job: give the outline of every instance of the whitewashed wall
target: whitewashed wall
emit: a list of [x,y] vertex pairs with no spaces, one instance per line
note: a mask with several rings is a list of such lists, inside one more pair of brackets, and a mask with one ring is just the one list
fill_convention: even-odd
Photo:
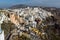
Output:
[[4,31],[2,31],[2,33],[0,35],[0,40],[4,40]]

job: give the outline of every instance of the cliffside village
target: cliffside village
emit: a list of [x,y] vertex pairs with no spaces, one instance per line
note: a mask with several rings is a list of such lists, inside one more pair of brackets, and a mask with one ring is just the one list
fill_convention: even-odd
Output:
[[[43,35],[45,35],[46,36],[46,39],[49,39],[47,38],[47,35],[44,28],[47,28],[47,25],[53,25],[56,23],[54,19],[54,15],[52,13],[44,10],[42,8],[35,7],[35,8],[30,8],[30,7],[27,7],[27,8],[20,8],[20,9],[4,9],[4,10],[0,10],[0,16],[1,16],[0,19],[1,20],[0,23],[1,23],[1,21],[4,22],[8,23],[9,21],[15,25],[15,29],[11,31],[11,33],[12,35],[18,35],[18,32],[21,37],[21,35],[24,35],[33,39],[33,40],[40,40],[41,39],[41,37],[38,36],[43,36],[42,38],[45,39],[45,37]],[[0,31],[3,30],[0,28]],[[28,34],[24,34],[24,32]],[[2,17],[2,20],[1,20],[1,17]],[[12,40],[8,38],[7,39]],[[51,18],[49,19],[49,18]],[[42,28],[40,29],[40,28]],[[1,32],[0,33],[1,34]],[[1,16],[2,15],[2,16]],[[46,20],[47,20],[47,21]],[[41,30],[41,31],[40,31]],[[3,35],[4,35],[4,34]],[[46,35],[45,34],[46,34]],[[9,37],[9,36],[8,36]],[[11,36],[12,37],[12,36]]]

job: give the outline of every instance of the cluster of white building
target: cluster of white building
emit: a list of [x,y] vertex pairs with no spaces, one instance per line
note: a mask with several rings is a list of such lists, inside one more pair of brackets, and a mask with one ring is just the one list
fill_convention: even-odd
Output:
[[33,23],[30,23],[36,25],[35,19],[37,18],[41,20],[41,21],[46,19],[46,17],[53,16],[51,13],[52,12],[48,12],[42,9],[37,7],[33,8],[28,7],[26,8],[15,9],[11,9],[11,11],[16,13],[18,15],[22,17],[23,17],[24,20],[26,20],[26,22],[31,21]]
[[[37,7],[33,8],[28,7],[26,8],[14,9],[7,9],[7,11],[16,13],[18,16],[22,17],[25,21],[26,22],[27,22],[25,26],[27,25],[28,28],[27,30],[26,28],[25,28],[28,32],[28,29],[30,29],[31,26],[36,28],[37,22],[35,21],[37,18],[41,20],[41,21],[46,19],[46,17],[53,16],[51,13],[46,11],[42,9]],[[23,26],[23,28],[20,30],[24,30],[24,28]],[[1,34],[0,33],[0,35],[1,35]]]

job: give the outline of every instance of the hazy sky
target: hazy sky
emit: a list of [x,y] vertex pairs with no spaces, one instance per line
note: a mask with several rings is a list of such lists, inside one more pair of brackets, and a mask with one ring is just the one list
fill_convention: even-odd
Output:
[[18,4],[23,4],[32,5],[36,5],[40,6],[38,5],[46,6],[59,7],[60,7],[60,0],[0,0],[0,8],[3,7],[1,8],[6,7],[7,7]]

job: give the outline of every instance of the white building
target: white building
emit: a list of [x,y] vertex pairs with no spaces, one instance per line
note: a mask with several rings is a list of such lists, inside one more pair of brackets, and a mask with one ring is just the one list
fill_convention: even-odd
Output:
[[4,40],[4,32],[3,30],[0,34],[0,40]]
[[4,31],[2,31],[1,26],[1,25],[3,22],[5,18],[5,17],[1,12],[0,15],[0,40],[4,40]]

